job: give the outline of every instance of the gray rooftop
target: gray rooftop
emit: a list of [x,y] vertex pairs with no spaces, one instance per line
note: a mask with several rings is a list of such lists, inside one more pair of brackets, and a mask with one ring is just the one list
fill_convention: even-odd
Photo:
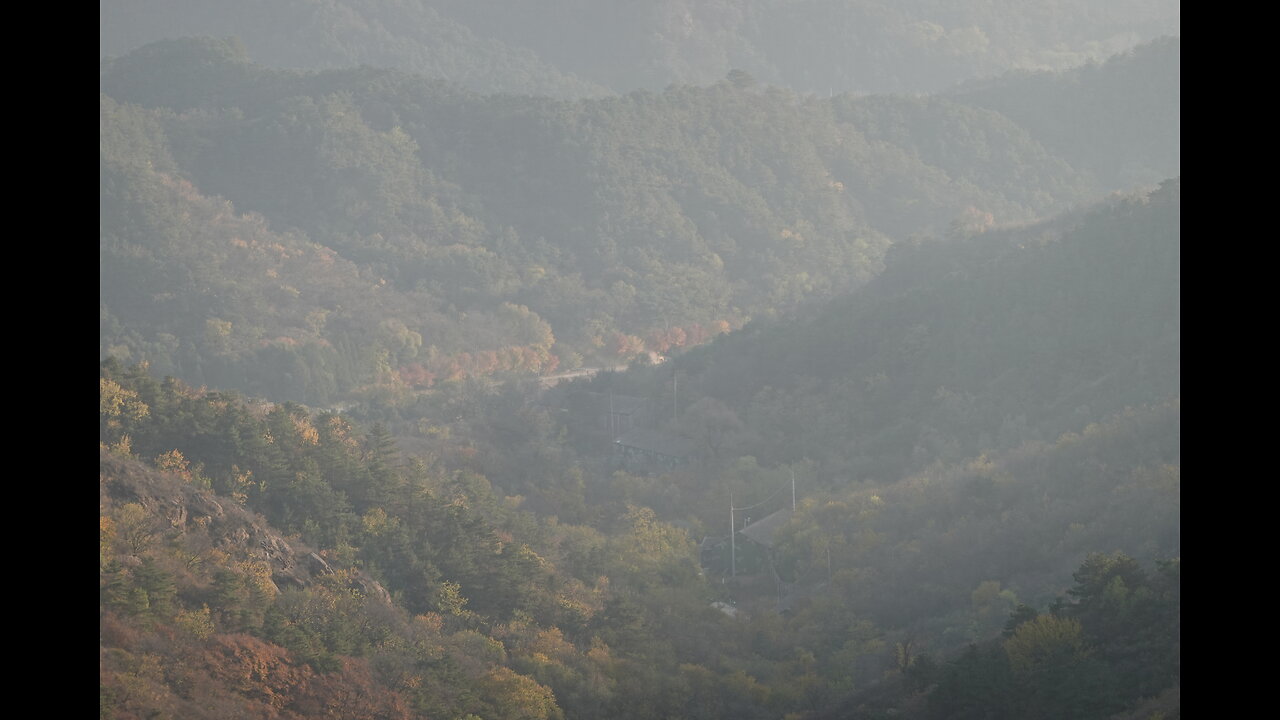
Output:
[[773,547],[776,531],[785,523],[792,513],[790,508],[777,511],[742,529],[740,533],[755,542],[766,547]]

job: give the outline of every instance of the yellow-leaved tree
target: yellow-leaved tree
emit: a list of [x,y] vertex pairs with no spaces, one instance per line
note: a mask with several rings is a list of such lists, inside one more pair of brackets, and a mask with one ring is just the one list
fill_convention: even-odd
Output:
[[1004,645],[1012,669],[1016,674],[1025,675],[1045,667],[1064,666],[1088,655],[1080,622],[1073,618],[1065,618],[1043,613],[1031,621],[1022,624],[1012,636],[1006,640]]

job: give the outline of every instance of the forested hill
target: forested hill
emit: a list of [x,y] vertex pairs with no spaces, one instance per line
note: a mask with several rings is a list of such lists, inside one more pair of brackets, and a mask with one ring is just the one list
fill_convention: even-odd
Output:
[[1100,59],[1156,37],[1180,33],[1180,10],[1176,0],[1005,0],[979,3],[936,0],[549,0],[538,2],[474,2],[470,0],[284,0],[266,5],[245,0],[224,0],[215,8],[196,0],[105,0],[100,7],[100,45],[103,56],[120,56],[153,41],[196,35],[238,38],[257,60],[275,68],[326,69],[367,65],[400,69],[454,82],[477,91],[576,97],[715,82],[733,68],[742,68],[763,81],[805,92],[931,92],[970,78],[996,75],[1010,69],[1061,69]]
[[[651,398],[660,426],[698,447],[689,464],[650,481],[628,480],[633,493],[660,513],[705,532],[723,551],[714,567],[730,575],[730,550],[719,531],[729,498],[756,518],[783,507],[789,480],[797,485],[798,505],[772,533],[768,567],[796,614],[776,623],[816,656],[818,675],[845,667],[859,689],[816,717],[1108,717],[1128,706],[1135,717],[1178,716],[1178,587],[1176,558],[1180,550],[1180,179],[1169,179],[1154,191],[1117,197],[1044,223],[894,245],[883,273],[864,287],[815,311],[748,326],[658,367],[596,378],[582,389]],[[873,664],[885,639],[896,644],[897,675]],[[1052,601],[1078,566],[1072,597],[1095,610]],[[1111,623],[1091,614],[1104,604],[1128,619]],[[744,561],[738,545],[737,573],[765,572]],[[1002,639],[990,639],[1007,619]]]
[[453,82],[478,91],[566,97],[594,96],[609,93],[605,87],[562,72],[532,51],[493,37],[479,35],[429,2],[380,2],[373,0],[282,1],[265,4],[248,0],[229,0],[213,6],[202,2],[103,0],[100,18],[100,45],[102,57],[123,55],[152,42],[189,36],[233,37],[237,45],[248,48],[256,59],[271,67],[319,70],[363,66],[395,68]]
[[1180,714],[1180,54],[1175,0],[543,0],[292,0],[214,3],[102,0],[100,80],[100,717],[616,720],[1036,719],[1176,720]]
[[[719,467],[691,475],[584,477],[580,466],[540,488],[583,522],[528,512],[524,497],[496,493],[485,477],[448,460],[476,456],[471,440],[436,433],[438,455],[402,455],[379,424],[363,429],[340,416],[195,389],[108,361],[100,377],[100,706],[103,717],[397,718],[477,716],[496,719],[798,717],[843,706],[930,720],[970,713],[1005,718],[1102,717],[1143,704],[1177,714],[1179,657],[1178,532],[1177,403],[1127,412],[1075,434],[931,472],[894,485],[826,494],[805,485],[800,506],[780,531],[775,569],[798,589],[787,613],[779,613],[772,581],[743,565],[741,583],[730,583],[715,566],[700,571],[697,537],[636,502],[642,494],[695,498],[732,475]],[[538,423],[528,409],[503,417],[508,437]],[[711,603],[743,599],[733,618]],[[978,639],[984,644],[958,657],[950,649]]]
[[876,275],[892,238],[955,232],[1035,219],[1096,196],[1102,188],[1002,114],[945,99],[815,98],[761,85],[740,71],[713,85],[572,102],[514,96],[480,96],[422,77],[371,68],[313,73],[271,70],[253,64],[231,43],[200,39],[160,42],[101,65],[102,355],[150,362],[157,373],[316,405],[352,397],[389,399],[439,382],[504,372],[538,372],[628,361],[641,353],[697,344],[752,317],[767,316],[852,289]]
[[1127,408],[1163,402],[1180,394],[1180,179],[1172,179],[1153,192],[1119,198],[1039,224],[936,241],[904,242],[891,248],[885,271],[866,287],[834,301],[814,315],[758,323],[676,359],[671,367],[652,369],[646,394],[667,398],[673,372],[679,380],[687,434],[716,437],[720,454],[748,453],[768,465],[808,458],[818,462],[833,476],[859,480],[893,480],[936,461],[950,462],[1034,440],[1048,441]]
[[1105,186],[1117,187],[1150,182],[1180,174],[1180,39],[1163,38],[1097,64],[1091,64],[1060,73],[1012,73],[993,80],[969,82],[945,96],[961,103],[994,110],[1013,120],[1053,153],[1070,159],[1075,169],[1092,171]]

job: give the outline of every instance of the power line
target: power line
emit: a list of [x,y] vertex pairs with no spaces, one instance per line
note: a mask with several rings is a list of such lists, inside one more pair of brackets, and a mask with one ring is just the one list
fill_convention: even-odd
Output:
[[[731,518],[730,527],[731,531],[729,536],[731,547],[731,576],[736,577],[736,526],[735,511],[753,509],[769,502],[778,496],[786,486],[785,483],[767,498],[755,504],[742,507],[734,507],[732,497],[732,491],[730,495],[730,514]],[[792,509],[795,510],[795,481],[794,472],[792,469],[790,480],[792,492]]]
[[733,507],[732,510],[743,510],[752,509],[760,506],[774,499],[786,486],[785,484],[767,498],[756,504],[742,507]]

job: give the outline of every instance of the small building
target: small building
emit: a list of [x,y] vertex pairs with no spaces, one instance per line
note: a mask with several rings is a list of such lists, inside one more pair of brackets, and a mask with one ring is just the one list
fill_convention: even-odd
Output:
[[748,525],[738,532],[743,536],[771,551],[776,542],[775,534],[786,522],[792,513],[790,507],[775,512],[755,522]]

